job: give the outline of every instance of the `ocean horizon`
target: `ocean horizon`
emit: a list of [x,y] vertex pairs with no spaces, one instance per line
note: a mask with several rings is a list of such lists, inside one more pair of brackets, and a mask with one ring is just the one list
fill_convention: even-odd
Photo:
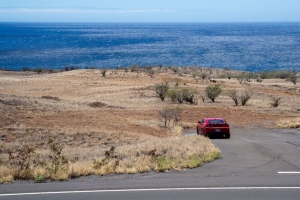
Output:
[[284,70],[295,70],[300,71],[300,22],[246,23],[24,23],[0,22],[0,70],[21,70],[25,68],[33,69],[38,68],[61,69],[65,67],[88,68],[106,68],[128,67],[134,64],[140,66],[156,66],[160,64],[173,67],[194,66],[221,68],[227,67],[231,69],[255,72],[259,71]]

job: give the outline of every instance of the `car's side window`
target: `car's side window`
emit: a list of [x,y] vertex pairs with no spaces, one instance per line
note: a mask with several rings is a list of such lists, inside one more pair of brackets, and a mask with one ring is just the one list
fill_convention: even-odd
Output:
[[205,119],[203,119],[201,123],[203,123],[201,124],[205,123]]

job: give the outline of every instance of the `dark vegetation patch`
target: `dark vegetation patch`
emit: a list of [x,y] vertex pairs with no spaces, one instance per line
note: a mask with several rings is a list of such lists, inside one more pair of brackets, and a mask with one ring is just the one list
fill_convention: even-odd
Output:
[[42,96],[41,98],[52,100],[59,101],[60,99],[58,97],[46,96]]
[[88,105],[95,108],[110,108],[121,109],[125,109],[125,107],[117,106],[110,106],[104,103],[100,102],[92,102],[94,103],[89,103]]

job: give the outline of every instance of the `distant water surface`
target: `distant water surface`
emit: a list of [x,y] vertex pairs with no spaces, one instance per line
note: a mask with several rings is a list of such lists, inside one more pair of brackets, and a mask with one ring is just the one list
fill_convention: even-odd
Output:
[[60,69],[66,66],[103,68],[107,67],[130,66],[134,64],[145,66],[162,64],[166,66],[193,66],[216,67],[220,68],[229,67],[233,69],[251,71],[287,69],[300,70],[300,23],[98,23],[0,23],[0,69],[20,70],[24,67],[35,68],[40,67],[56,69]]

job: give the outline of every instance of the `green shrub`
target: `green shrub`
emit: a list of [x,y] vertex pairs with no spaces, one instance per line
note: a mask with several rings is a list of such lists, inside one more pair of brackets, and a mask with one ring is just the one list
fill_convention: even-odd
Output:
[[179,91],[176,89],[172,89],[168,91],[167,96],[172,100],[170,101],[175,102],[176,101],[179,94]]
[[161,100],[164,101],[164,100],[168,93],[169,88],[169,84],[166,82],[164,83],[163,83],[155,85],[155,90]]
[[207,97],[213,102],[215,102],[215,99],[221,94],[222,90],[219,84],[212,86],[207,86],[205,90],[206,94]]
[[164,155],[165,156],[161,156],[157,158],[157,166],[156,170],[159,171],[166,171],[172,168],[172,160],[166,156]]
[[199,77],[200,76],[200,72],[195,72],[192,74],[193,78]]
[[39,175],[35,177],[35,181],[33,182],[38,183],[44,183],[46,181],[46,177],[41,175]]
[[31,71],[38,73],[39,75],[42,71],[42,68],[36,68]]
[[195,168],[201,166],[203,163],[203,161],[201,157],[197,155],[196,155],[194,156],[193,156],[186,160],[181,166],[185,168]]
[[276,71],[275,76],[275,78],[286,79],[290,77],[291,73],[291,71],[285,70],[278,70],[280,71]]
[[135,64],[133,64],[130,68],[131,72],[138,72],[138,66]]
[[184,101],[188,103],[195,104],[197,104],[197,99],[198,101],[196,94],[197,96],[198,92],[196,90],[188,88],[184,88],[176,90],[176,92],[174,91],[172,98],[174,98],[176,94],[177,96],[177,100],[179,103],[183,103]]

